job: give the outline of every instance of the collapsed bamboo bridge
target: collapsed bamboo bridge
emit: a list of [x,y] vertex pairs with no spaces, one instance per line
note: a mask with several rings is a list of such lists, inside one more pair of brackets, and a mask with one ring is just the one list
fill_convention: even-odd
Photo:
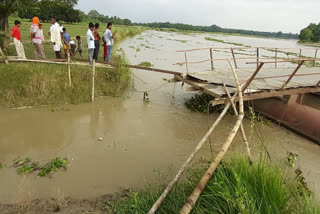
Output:
[[[151,71],[174,75],[172,82],[182,82],[188,84],[192,90],[199,90],[214,97],[210,104],[213,105],[224,104],[225,106],[222,112],[211,126],[181,167],[178,172],[170,182],[149,211],[148,214],[154,214],[159,208],[170,192],[177,183],[198,152],[205,143],[224,117],[231,106],[237,119],[219,152],[182,208],[180,214],[187,214],[191,212],[206,185],[213,175],[219,164],[228,150],[239,129],[242,137],[243,144],[246,149],[248,156],[248,161],[253,161],[251,156],[250,147],[242,123],[244,116],[244,102],[249,101],[275,97],[282,97],[288,95],[292,95],[314,93],[320,93],[320,69],[317,65],[320,60],[317,56],[318,49],[314,50],[314,57],[306,57],[302,55],[302,49],[299,49],[297,54],[289,54],[283,51],[286,48],[252,47],[238,47],[236,48],[213,47],[209,48],[176,51],[183,54],[186,61],[177,63],[174,65],[185,65],[186,72],[179,72],[154,68],[150,68],[133,65],[119,65],[94,62],[92,70],[92,102],[94,98],[95,67],[115,67],[120,66]],[[71,88],[70,66],[73,64],[69,60],[45,60],[37,61],[33,60],[11,59],[3,56],[0,62],[27,62],[50,63],[64,64],[68,65],[68,69],[69,83]],[[194,62],[188,60],[188,52],[209,51],[209,57],[200,61]],[[209,69],[199,72],[191,72],[190,65],[207,63]],[[214,51],[222,51],[228,56],[224,58],[214,58]],[[224,68],[220,69],[216,68],[216,62],[225,62],[229,69]],[[274,56],[264,56],[262,53],[266,51],[274,53]],[[87,66],[87,63],[79,61],[75,64]],[[247,57],[237,57],[237,51]],[[284,64],[291,64],[291,69],[282,65]],[[289,58],[288,55],[295,56]]]

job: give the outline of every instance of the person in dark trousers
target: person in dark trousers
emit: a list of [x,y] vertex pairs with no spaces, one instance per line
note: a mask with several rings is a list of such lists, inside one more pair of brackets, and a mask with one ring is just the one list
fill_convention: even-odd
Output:
[[92,65],[93,63],[93,56],[95,47],[94,40],[93,32],[94,28],[94,24],[93,23],[89,23],[89,28],[87,32],[87,36],[85,37],[87,37],[88,51],[88,56],[89,64]]
[[94,36],[94,42],[95,46],[93,58],[94,58],[97,62],[99,53],[100,47],[100,42],[101,38],[99,32],[99,25],[97,22],[95,25],[94,34],[93,32]]

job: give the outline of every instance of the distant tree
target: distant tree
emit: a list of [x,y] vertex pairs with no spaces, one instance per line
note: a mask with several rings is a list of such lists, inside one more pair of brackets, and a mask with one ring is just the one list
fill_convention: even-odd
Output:
[[308,27],[301,30],[299,37],[300,41],[305,42],[320,42],[320,22],[318,25],[316,24],[311,23]]
[[2,45],[4,49],[4,51],[7,51],[8,50],[9,38],[9,26],[8,19],[10,15],[18,11],[18,10],[35,2],[37,0],[0,0],[0,31],[2,31],[2,35],[3,39]]
[[300,41],[302,41],[311,42],[313,37],[313,34],[311,30],[307,28],[306,28],[302,30],[301,31],[299,37]]
[[91,19],[97,19],[97,20],[101,18],[103,15],[102,15],[96,10],[92,10],[88,13],[88,17]]
[[78,1],[79,0],[42,0],[31,5],[31,4],[24,8],[23,10],[19,11],[19,17],[22,18],[28,18],[30,19],[35,16],[38,16],[40,20],[44,21],[48,21],[52,18],[56,18],[58,20],[67,22],[71,23],[74,22],[79,22],[82,20],[80,11],[73,8]]

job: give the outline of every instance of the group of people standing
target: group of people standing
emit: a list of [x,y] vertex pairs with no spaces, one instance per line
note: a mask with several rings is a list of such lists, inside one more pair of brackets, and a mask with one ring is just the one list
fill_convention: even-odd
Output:
[[87,32],[88,53],[88,55],[89,63],[92,64],[94,60],[98,61],[98,57],[100,48],[100,40],[104,41],[103,42],[104,52],[104,60],[108,62],[110,62],[111,55],[113,46],[113,38],[116,36],[117,32],[116,30],[114,33],[111,32],[112,28],[112,23],[108,23],[106,31],[103,34],[101,38],[99,31],[100,27],[101,26],[97,23],[94,25],[93,23],[89,23],[89,28]]
[[[93,65],[93,60],[98,60],[99,53],[100,47],[100,40],[104,41],[103,42],[104,52],[104,60],[110,63],[111,52],[112,54],[113,40],[114,36],[117,34],[117,30],[112,34],[111,30],[112,28],[112,23],[108,23],[106,29],[101,38],[99,31],[100,26],[97,22],[95,25],[93,23],[89,23],[89,28],[87,33],[88,55],[89,63]],[[64,27],[59,25],[59,24],[53,17],[51,20],[51,26],[48,34],[53,45],[53,49],[55,53],[57,59],[61,59],[61,48],[63,48],[66,59],[70,53],[73,58],[78,52],[82,59],[82,52],[83,50],[81,38],[79,35],[76,36],[77,44],[72,40],[70,35]],[[34,17],[32,20],[32,24],[30,28],[30,42],[34,45],[35,59],[40,59],[38,58],[46,59],[44,48],[44,42],[45,40],[43,30],[38,17]],[[12,28],[11,35],[13,38],[17,53],[19,58],[26,59],[23,45],[21,41],[21,32],[20,30],[21,22],[16,19],[15,24],[16,25]]]

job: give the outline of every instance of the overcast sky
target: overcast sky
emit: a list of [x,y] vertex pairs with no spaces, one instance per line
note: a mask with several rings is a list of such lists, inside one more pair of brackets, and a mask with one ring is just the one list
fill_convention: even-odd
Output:
[[320,0],[79,0],[78,8],[86,12],[94,9],[105,15],[116,16],[123,18],[128,18],[134,22],[166,22],[181,23],[197,25],[210,25],[215,24],[221,27],[230,28],[264,31],[279,31],[297,33],[311,22],[320,23]]

